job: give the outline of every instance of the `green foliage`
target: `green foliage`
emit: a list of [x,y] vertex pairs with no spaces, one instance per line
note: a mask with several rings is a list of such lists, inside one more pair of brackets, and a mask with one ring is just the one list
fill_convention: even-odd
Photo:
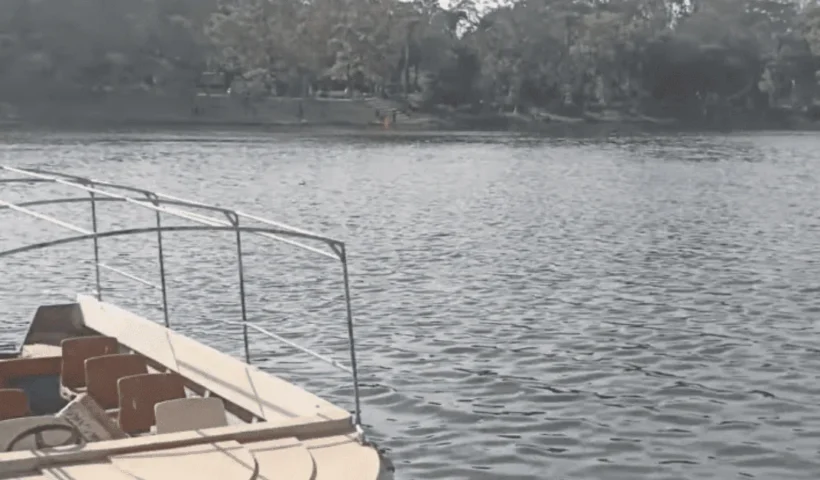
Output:
[[207,0],[113,0],[102,2],[90,0],[64,0],[52,2],[25,0],[8,0],[0,12],[0,65],[0,83],[6,91],[36,95],[55,90],[91,90],[113,88],[136,88],[148,83],[162,82],[170,86],[186,85],[204,67],[208,45],[201,33],[201,23],[214,11],[215,3]]
[[512,0],[479,9],[474,0],[461,0],[446,8],[434,0],[161,0],[60,1],[8,0],[0,13],[0,84],[7,88],[133,88],[152,77],[152,88],[193,89],[203,71],[221,71],[258,91],[305,95],[312,90],[341,89],[399,93],[422,104],[470,105],[520,111],[531,107],[576,109],[653,106],[696,112],[716,103],[759,109],[779,103],[808,104],[818,95],[817,74],[820,66],[820,6],[817,1],[765,0]]

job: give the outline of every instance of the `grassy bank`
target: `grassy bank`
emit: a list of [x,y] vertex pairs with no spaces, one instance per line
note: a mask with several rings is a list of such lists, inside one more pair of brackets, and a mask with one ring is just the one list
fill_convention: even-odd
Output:
[[103,94],[58,98],[0,102],[0,120],[5,127],[86,128],[176,128],[183,127],[242,128],[306,131],[326,129],[349,129],[361,131],[405,132],[418,131],[514,131],[566,136],[711,131],[774,130],[820,130],[820,122],[811,121],[800,114],[780,111],[776,114],[753,117],[744,114],[721,118],[721,122],[711,123],[698,119],[686,121],[673,118],[662,118],[614,110],[587,112],[572,117],[543,111],[528,115],[502,113],[474,114],[443,111],[402,114],[385,126],[384,100],[377,103],[364,99],[270,98],[249,102],[230,96],[185,96],[163,95],[136,92],[128,94]]

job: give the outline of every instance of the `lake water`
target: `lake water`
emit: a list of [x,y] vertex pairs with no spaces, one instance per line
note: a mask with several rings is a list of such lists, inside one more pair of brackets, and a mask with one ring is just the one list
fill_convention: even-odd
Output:
[[[8,134],[0,148],[2,163],[55,169],[153,188],[164,192],[230,206],[341,237],[350,250],[365,421],[378,444],[389,451],[400,479],[817,479],[820,471],[820,139],[811,135],[773,134],[556,140],[480,135],[382,137],[274,135],[190,132],[174,134]],[[317,256],[247,236],[248,309],[252,320],[293,340],[346,360],[344,314],[339,265]],[[173,324],[185,332],[240,357],[241,332],[218,321],[240,319],[232,236],[168,234],[165,243]],[[91,245],[73,245],[1,260],[2,304],[8,312],[0,326],[0,344],[18,341],[36,304],[70,300],[76,292],[94,289]],[[347,377],[272,341],[254,335],[252,353],[257,364],[349,407],[352,392]],[[102,241],[102,256],[106,263],[157,280],[154,236]],[[105,273],[105,298],[162,321],[157,292]],[[7,247],[67,232],[0,211],[0,245]],[[118,204],[100,206],[101,229],[152,223],[153,213]],[[87,204],[39,209],[90,226]],[[0,200],[20,200],[22,187],[0,189]],[[40,198],[54,196],[53,185],[35,187]]]

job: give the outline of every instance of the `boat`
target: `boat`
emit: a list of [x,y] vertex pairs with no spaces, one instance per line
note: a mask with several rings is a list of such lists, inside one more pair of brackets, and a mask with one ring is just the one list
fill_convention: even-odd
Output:
[[[0,165],[0,215],[20,214],[70,230],[70,235],[0,251],[0,269],[9,257],[74,243],[93,244],[95,289],[60,303],[44,303],[35,309],[23,340],[0,353],[0,479],[180,479],[392,480],[395,471],[389,458],[367,437],[362,421],[347,254],[344,242],[247,213],[121,184],[46,170]],[[242,239],[252,234],[336,259],[341,265],[350,364],[299,345],[248,320],[245,290]],[[235,244],[242,319],[224,322],[242,328],[244,358],[236,358],[175,331],[168,304],[162,235],[172,232],[225,232]],[[351,375],[352,407],[345,409],[253,364],[249,332],[280,342]],[[100,262],[100,239],[149,234],[157,241],[159,284]],[[153,287],[162,294],[162,318],[147,318],[103,299],[102,270]],[[98,206],[103,202],[119,202],[155,212],[156,224],[98,231]],[[84,204],[91,208],[92,230],[37,211],[37,206],[56,204]],[[80,195],[12,202],[2,200],[4,188],[34,188],[47,183]],[[195,225],[168,225],[169,216],[185,219]],[[0,238],[11,235],[10,229],[0,229]]]

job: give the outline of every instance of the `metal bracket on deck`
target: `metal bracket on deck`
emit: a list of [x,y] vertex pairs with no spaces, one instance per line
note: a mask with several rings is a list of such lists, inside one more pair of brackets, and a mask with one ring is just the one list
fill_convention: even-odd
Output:
[[355,426],[356,434],[358,442],[362,445],[368,445],[368,441],[365,433],[361,425],[357,424]]

